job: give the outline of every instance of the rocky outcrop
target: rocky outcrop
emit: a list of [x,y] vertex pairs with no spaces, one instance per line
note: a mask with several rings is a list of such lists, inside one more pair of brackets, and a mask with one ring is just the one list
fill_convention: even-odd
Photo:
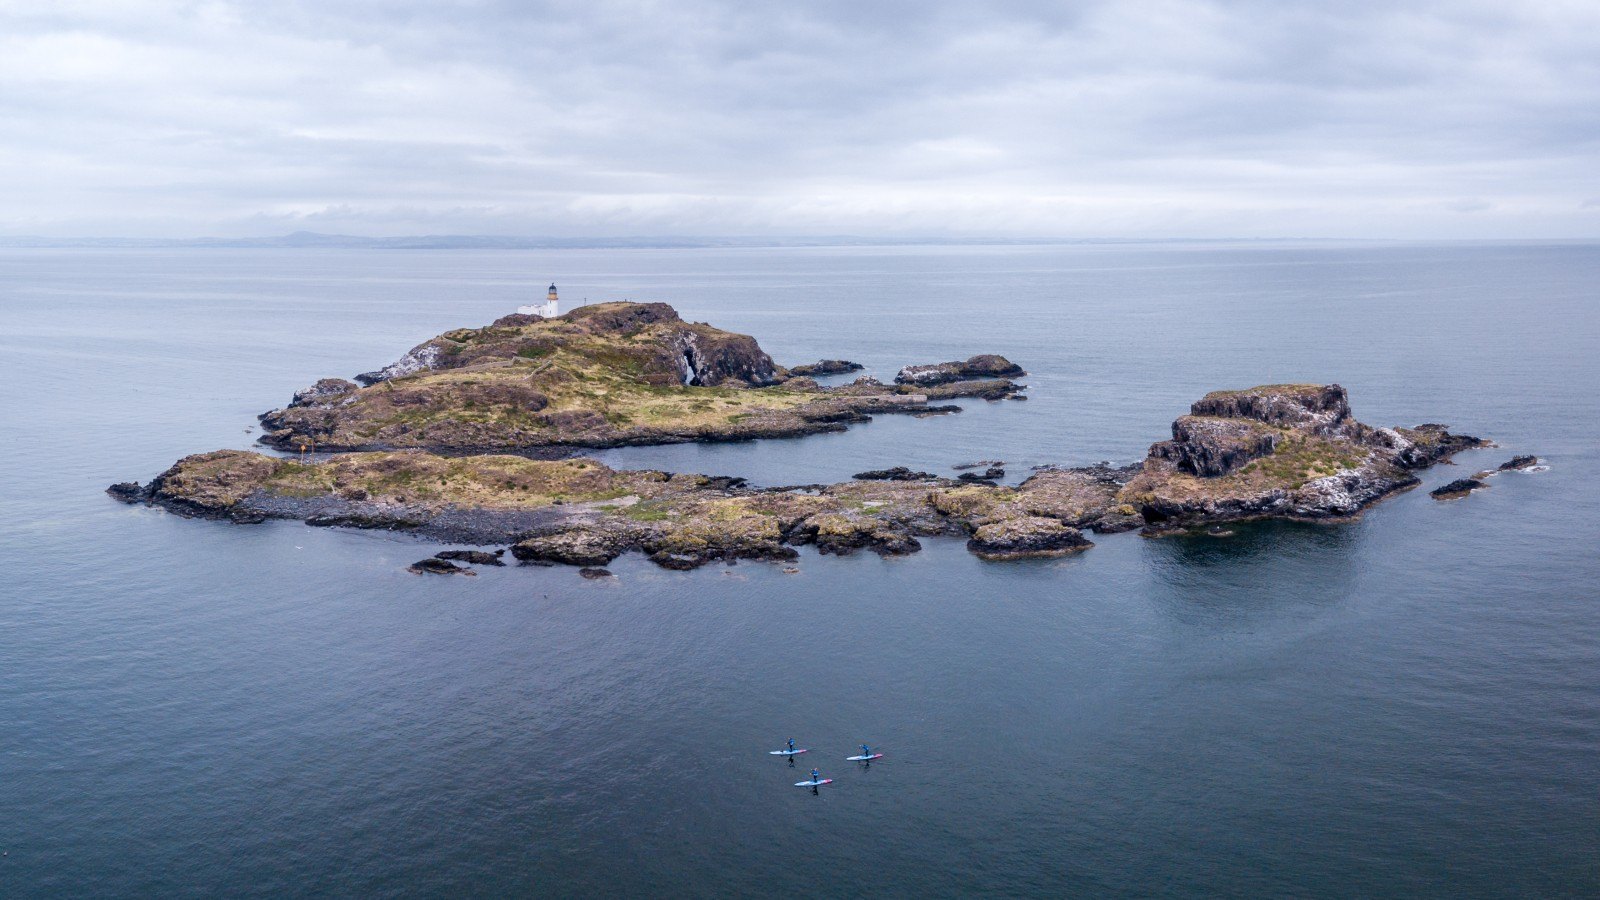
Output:
[[1518,471],[1533,468],[1539,464],[1539,460],[1537,456],[1529,455],[1518,455],[1496,467],[1498,471]]
[[790,368],[789,372],[795,376],[815,377],[837,375],[861,370],[865,367],[858,363],[844,360],[822,360],[815,363],[801,365]]
[[900,370],[895,379],[896,384],[929,387],[962,380],[1008,378],[1021,376],[1027,374],[1023,369],[1002,356],[991,354],[981,354],[965,360],[935,364],[907,366]]
[[378,370],[357,374],[354,380],[363,386],[369,386],[388,380],[407,376],[434,369],[450,345],[446,343],[439,337],[413,348],[396,361]]
[[634,547],[637,543],[632,529],[620,528],[613,530],[592,529],[566,530],[525,539],[512,547],[512,555],[519,560],[551,562],[579,566],[604,566]]
[[852,476],[856,480],[898,481],[918,481],[937,480],[938,476],[931,473],[911,470],[903,465],[881,470],[871,470],[858,473]]
[[359,385],[353,382],[337,378],[325,378],[318,381],[312,386],[294,394],[289,406],[295,408],[330,408],[338,402],[344,400],[353,392],[359,389]]
[[1117,495],[1121,505],[1137,509],[1150,532],[1185,529],[1212,523],[1264,517],[1316,520],[1349,518],[1386,496],[1418,483],[1412,471],[1484,442],[1474,437],[1450,434],[1444,425],[1431,424],[1409,429],[1376,429],[1354,420],[1343,388],[1337,385],[1270,385],[1239,391],[1213,392],[1191,407],[1191,414],[1174,422],[1172,440],[1153,445],[1140,473]]
[[1092,466],[1072,468],[1046,468],[1035,473],[1018,486],[1014,502],[1020,514],[1053,518],[1078,529],[1091,529],[1100,534],[1118,533],[1137,529],[1145,524],[1139,510],[1120,496],[1127,484],[1144,470],[1139,464],[1118,467],[1103,462]]
[[922,547],[910,530],[899,523],[885,521],[873,515],[846,510],[812,516],[805,520],[790,536],[798,542],[811,542],[822,554],[849,555],[861,549],[867,549],[884,556],[903,555],[919,551]]
[[961,472],[957,477],[957,482],[968,483],[993,484],[998,480],[1005,477],[1006,472],[1003,468],[992,466],[980,473],[969,471]]
[[1021,517],[984,524],[977,529],[967,543],[967,548],[982,559],[997,560],[1056,557],[1083,550],[1094,545],[1076,529],[1065,525],[1056,519],[1040,517]]
[[1150,455],[1172,461],[1182,471],[1204,477],[1213,477],[1227,474],[1240,468],[1252,461],[1272,454],[1283,435],[1282,431],[1249,419],[1188,415],[1175,420],[1172,427],[1173,439],[1151,446]]
[[974,398],[992,401],[1006,399],[1025,399],[1024,395],[1018,393],[1026,387],[1006,379],[979,379],[975,380],[965,380],[930,386],[901,386],[901,390],[916,390],[931,400],[963,398]]
[[1280,384],[1256,387],[1245,390],[1211,392],[1191,406],[1191,416],[1253,420],[1268,425],[1320,434],[1332,434],[1353,421],[1346,391],[1339,385]]
[[1473,491],[1487,487],[1486,483],[1476,478],[1463,478],[1452,481],[1430,492],[1430,496],[1437,500],[1445,500],[1464,498]]

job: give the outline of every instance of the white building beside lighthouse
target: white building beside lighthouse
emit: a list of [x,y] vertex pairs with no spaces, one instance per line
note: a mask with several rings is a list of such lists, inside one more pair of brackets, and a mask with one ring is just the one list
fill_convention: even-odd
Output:
[[558,298],[556,285],[552,283],[549,287],[546,299],[543,303],[521,306],[517,309],[518,314],[536,315],[548,318],[552,318],[558,316]]

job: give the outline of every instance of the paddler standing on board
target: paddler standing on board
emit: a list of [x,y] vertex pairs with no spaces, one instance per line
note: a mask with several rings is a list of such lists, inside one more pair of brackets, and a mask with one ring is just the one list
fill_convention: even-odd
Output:
[[789,753],[793,754],[796,749],[796,744],[795,739],[791,738],[787,740],[787,748]]
[[869,759],[872,755],[871,748],[865,744],[860,745],[861,753],[864,759]]

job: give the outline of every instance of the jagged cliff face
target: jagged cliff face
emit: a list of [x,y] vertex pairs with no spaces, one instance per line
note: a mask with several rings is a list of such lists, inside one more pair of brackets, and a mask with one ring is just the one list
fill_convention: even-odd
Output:
[[1267,425],[1291,428],[1323,434],[1332,433],[1353,420],[1346,390],[1337,384],[1325,385],[1267,385],[1240,391],[1214,391],[1191,406],[1191,415],[1222,418],[1253,420]]
[[1172,461],[1180,471],[1204,477],[1215,477],[1238,470],[1253,460],[1272,454],[1283,437],[1280,430],[1249,420],[1190,415],[1175,420],[1172,427],[1173,439],[1153,445],[1150,451],[1151,456]]

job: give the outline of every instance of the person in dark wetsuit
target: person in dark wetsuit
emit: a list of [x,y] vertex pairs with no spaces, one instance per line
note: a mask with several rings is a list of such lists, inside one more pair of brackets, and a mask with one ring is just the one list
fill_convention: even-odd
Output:
[[787,747],[788,751],[792,754],[796,749],[795,744],[796,743],[794,739],[791,738],[787,740]]

